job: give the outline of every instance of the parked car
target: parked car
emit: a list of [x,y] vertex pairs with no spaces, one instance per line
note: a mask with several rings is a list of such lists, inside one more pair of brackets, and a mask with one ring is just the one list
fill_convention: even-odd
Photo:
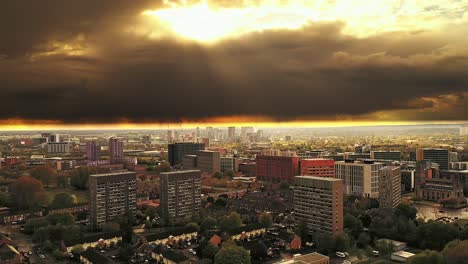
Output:
[[379,251],[373,250],[372,253],[374,256],[379,256],[380,255]]
[[345,253],[341,252],[336,252],[336,256],[342,258],[346,258],[346,257]]

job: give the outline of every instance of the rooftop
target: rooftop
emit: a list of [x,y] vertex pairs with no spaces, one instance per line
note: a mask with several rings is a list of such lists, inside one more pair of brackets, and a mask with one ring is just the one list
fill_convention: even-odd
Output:
[[132,174],[136,174],[136,172],[126,171],[122,171],[120,172],[105,173],[99,174],[94,174],[89,176],[92,177],[105,177],[109,176],[124,175],[128,174],[128,175]]
[[200,170],[179,170],[179,171],[163,172],[162,171],[161,175],[170,175],[177,174],[186,173],[201,172]]
[[300,176],[295,176],[295,178],[306,179],[317,180],[333,182],[340,181],[342,180],[340,179],[326,177],[324,177],[310,176],[302,175]]
[[391,254],[394,255],[395,255],[400,257],[407,258],[414,256],[415,254],[405,251],[398,251]]

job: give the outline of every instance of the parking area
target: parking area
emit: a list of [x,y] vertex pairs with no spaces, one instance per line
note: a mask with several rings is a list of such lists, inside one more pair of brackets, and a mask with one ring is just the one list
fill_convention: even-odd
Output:
[[417,218],[421,218],[426,221],[431,220],[435,220],[443,218],[449,218],[454,220],[459,219],[468,219],[468,208],[464,208],[456,210],[448,209],[444,209],[440,204],[436,203],[415,203],[414,206],[418,209]]

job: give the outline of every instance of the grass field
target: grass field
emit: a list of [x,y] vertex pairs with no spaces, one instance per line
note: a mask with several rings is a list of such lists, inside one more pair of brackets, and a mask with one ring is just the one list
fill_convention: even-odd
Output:
[[78,203],[82,203],[89,202],[89,192],[86,190],[79,191],[77,190],[62,188],[50,188],[46,189],[49,201],[49,204],[53,200],[56,194],[61,193],[68,193],[72,195],[76,195],[78,202]]

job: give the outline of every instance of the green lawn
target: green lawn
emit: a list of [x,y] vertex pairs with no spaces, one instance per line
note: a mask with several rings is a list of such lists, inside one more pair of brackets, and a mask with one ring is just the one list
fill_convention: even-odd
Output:
[[82,203],[89,202],[89,192],[86,190],[79,190],[81,191],[71,189],[61,188],[47,188],[46,191],[48,196],[49,202],[50,204],[54,198],[56,194],[65,192],[76,196],[78,200],[78,203]]

